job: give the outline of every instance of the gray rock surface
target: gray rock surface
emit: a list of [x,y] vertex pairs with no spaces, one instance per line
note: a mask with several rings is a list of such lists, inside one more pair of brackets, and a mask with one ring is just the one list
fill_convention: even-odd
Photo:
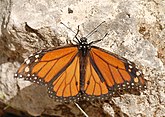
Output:
[[[0,26],[1,24],[0,36],[0,102],[8,106],[0,106],[1,108],[6,110],[11,107],[14,109],[26,112],[34,116],[45,115],[68,116],[83,116],[74,104],[60,104],[49,98],[46,92],[46,87],[36,85],[26,81],[18,79],[14,79],[13,76],[23,60],[25,58],[32,53],[37,50],[48,48],[60,45],[64,45],[71,40],[72,40],[75,34],[73,33],[60,23],[61,21],[76,32],[78,24],[80,27],[80,37],[86,35],[97,25],[103,21],[107,22],[98,28],[98,32],[89,37],[89,41],[100,39],[107,31],[109,34],[103,41],[96,44],[98,46],[106,49],[122,56],[136,63],[142,68],[148,83],[147,90],[142,92],[140,96],[127,94],[123,95],[121,98],[117,97],[112,98],[113,102],[105,102],[97,107],[88,102],[80,102],[79,104],[89,116],[110,116],[114,117],[118,116],[141,117],[153,117],[151,116],[160,117],[165,116],[165,6],[165,0],[138,0],[134,1],[130,0],[116,0],[118,1],[100,0],[95,1],[91,0],[78,1],[76,0],[67,1],[57,0],[42,0],[38,1],[20,0],[2,0],[0,3]],[[25,22],[37,32],[29,30],[25,27]]]

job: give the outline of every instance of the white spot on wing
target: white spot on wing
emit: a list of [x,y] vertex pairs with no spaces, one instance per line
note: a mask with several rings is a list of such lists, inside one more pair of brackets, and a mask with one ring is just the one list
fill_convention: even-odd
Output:
[[129,65],[129,68],[132,69],[134,67],[131,65]]
[[28,66],[27,66],[24,71],[26,72],[30,72],[28,71],[30,70]]
[[35,58],[38,58],[39,56],[40,55],[35,55]]
[[31,55],[29,57],[35,56],[33,54],[29,54]]
[[136,74],[138,76],[141,74],[140,71],[137,71]]
[[38,62],[38,58],[37,60],[36,58],[34,62]]
[[27,74],[28,78],[30,75],[31,74]]
[[27,64],[31,63],[30,62],[30,59],[28,59],[24,62]]
[[15,77],[19,76],[17,75],[19,74],[14,74]]

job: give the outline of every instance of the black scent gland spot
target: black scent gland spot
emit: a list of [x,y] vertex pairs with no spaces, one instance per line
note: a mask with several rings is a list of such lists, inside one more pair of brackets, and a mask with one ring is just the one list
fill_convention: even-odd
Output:
[[87,81],[87,85],[91,84],[90,83],[90,81]]

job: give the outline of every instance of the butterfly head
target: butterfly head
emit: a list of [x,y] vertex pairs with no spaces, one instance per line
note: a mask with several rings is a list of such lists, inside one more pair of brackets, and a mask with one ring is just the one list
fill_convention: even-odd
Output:
[[85,56],[86,56],[87,52],[90,48],[90,44],[88,44],[87,39],[86,37],[82,37],[81,39],[80,37],[79,46],[79,50],[82,51],[82,55]]
[[83,44],[87,44],[87,38],[86,37],[82,37],[81,39],[80,37],[80,43]]

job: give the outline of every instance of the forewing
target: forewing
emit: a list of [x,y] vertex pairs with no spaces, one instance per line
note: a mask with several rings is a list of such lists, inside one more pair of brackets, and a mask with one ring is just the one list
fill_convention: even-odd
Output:
[[[91,51],[90,52],[91,58],[94,62],[102,75],[108,87],[123,87],[128,88],[132,87],[133,88],[135,87],[140,89],[145,87],[145,80],[144,80],[142,72],[138,69],[137,68],[134,63],[122,57],[120,57],[117,55],[106,51],[97,47],[92,47]],[[125,87],[126,86],[128,87]]]
[[70,64],[77,55],[78,54],[78,50],[76,46],[73,47],[71,46],[67,47],[63,47],[55,49],[49,50],[45,50],[39,51],[29,56],[25,61],[20,67],[17,72],[16,71],[15,77],[23,78],[26,80],[27,80],[38,83],[39,84],[45,84],[47,85],[62,69],[65,70],[68,64]]

